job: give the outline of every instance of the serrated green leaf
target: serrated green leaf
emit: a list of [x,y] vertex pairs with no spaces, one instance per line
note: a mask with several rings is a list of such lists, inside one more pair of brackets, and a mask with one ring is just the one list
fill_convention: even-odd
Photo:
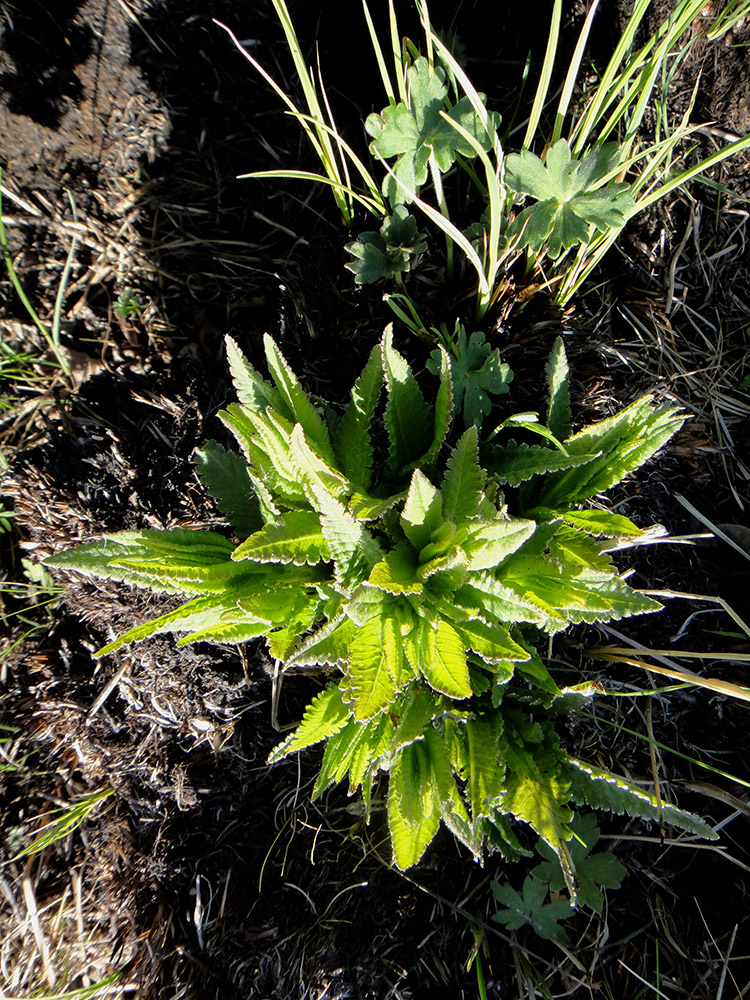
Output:
[[660,604],[631,588],[617,576],[610,560],[599,552],[597,544],[581,533],[565,527],[560,529],[557,541],[551,540],[545,552],[543,536],[536,544],[534,537],[499,566],[496,573],[498,580],[524,598],[555,610],[556,614],[567,622],[592,622],[619,618],[660,610]]
[[216,442],[210,441],[194,452],[196,470],[201,481],[216,501],[218,507],[241,538],[247,537],[262,526],[261,514],[248,475],[247,464],[239,455],[227,451]]
[[442,512],[442,498],[440,493],[420,470],[416,469],[412,475],[409,489],[401,515],[400,522],[406,536],[413,547],[418,552],[431,541],[432,534],[439,529],[443,523]]
[[345,589],[350,589],[363,580],[382,554],[377,543],[361,524],[352,517],[327,486],[319,472],[320,461],[311,450],[305,439],[302,429],[298,424],[292,433],[291,453],[310,501],[320,515],[321,529],[334,562],[337,579]]
[[306,708],[302,721],[295,731],[273,750],[268,759],[268,764],[273,764],[289,754],[303,749],[329,738],[343,729],[350,719],[349,708],[343,701],[339,687],[335,684],[329,684],[324,691],[317,695]]
[[292,419],[292,412],[287,407],[283,398],[276,388],[262,378],[256,370],[247,360],[232,337],[226,335],[225,342],[227,357],[234,386],[240,403],[254,411],[261,411],[270,406],[278,411],[288,419]]
[[384,378],[381,345],[377,344],[373,349],[366,365],[351,391],[349,404],[339,425],[335,438],[335,449],[338,466],[354,485],[364,492],[369,489],[372,476],[373,450],[370,432],[371,423],[381,394]]
[[557,337],[555,341],[545,369],[549,394],[547,417],[547,425],[550,431],[561,441],[570,436],[572,416],[570,401],[569,376],[569,369],[566,354],[562,337]]
[[597,510],[587,510],[583,511],[571,511],[563,515],[563,520],[568,524],[593,536],[602,536],[608,538],[631,538],[642,537],[644,532],[627,517],[609,512]]
[[409,544],[404,542],[399,544],[374,566],[366,582],[370,586],[394,595],[403,594],[419,594],[423,588],[423,583],[418,573],[419,568],[416,554]]
[[451,367],[449,358],[446,351],[441,347],[440,352],[441,363],[439,368],[440,384],[436,395],[433,438],[432,443],[424,455],[417,460],[414,465],[430,469],[435,463],[449,432],[453,411],[453,397]]
[[571,796],[576,803],[652,821],[663,821],[696,836],[711,840],[718,840],[718,834],[701,818],[667,803],[662,803],[661,811],[654,795],[621,777],[571,757],[567,757],[563,764],[562,772],[564,779],[570,782]]
[[452,698],[463,699],[471,696],[471,689],[464,645],[456,630],[441,618],[434,629],[428,625],[423,629],[422,638],[424,645],[423,659],[420,669],[424,677],[433,689]]
[[596,454],[566,455],[557,450],[534,444],[517,444],[514,440],[503,446],[495,446],[488,449],[486,459],[488,469],[499,483],[507,484],[515,487],[526,481],[545,474],[578,467],[586,464],[598,457]]
[[428,726],[440,710],[437,696],[428,690],[421,684],[414,684],[406,692],[400,704],[400,712],[393,740],[393,750],[397,751],[417,740],[423,739]]
[[[570,823],[573,815],[568,806],[571,795],[570,784],[563,775],[563,756],[556,744],[556,739],[550,730],[542,733],[540,742],[531,742],[527,733],[517,731],[507,733],[506,758],[507,768],[505,784],[501,799],[502,809],[531,826],[557,853],[569,856],[566,845],[571,836]],[[572,868],[568,859],[565,883],[571,888]]]
[[512,639],[506,626],[499,624],[488,625],[480,621],[470,621],[466,622],[453,622],[453,626],[458,633],[465,645],[489,664],[496,664],[507,663],[511,675],[513,668],[509,665],[515,662],[522,662],[530,660],[530,653]]
[[381,621],[373,617],[355,632],[350,643],[349,677],[354,717],[359,721],[369,720],[387,708],[392,702],[397,692],[397,688],[388,669],[388,662],[382,648]]
[[478,522],[476,527],[472,526],[467,537],[462,546],[468,560],[468,570],[473,572],[496,568],[505,559],[521,547],[533,534],[536,529],[535,521],[518,518],[503,517],[490,522]]
[[440,823],[440,813],[434,798],[433,777],[429,754],[422,742],[408,744],[398,755],[390,770],[388,796],[388,819],[396,865],[403,871],[419,861],[438,830]]
[[478,432],[476,426],[471,426],[463,434],[448,458],[446,470],[441,489],[443,508],[443,518],[458,525],[473,518],[478,515],[480,501],[485,483],[485,472],[479,465],[478,444]]
[[253,534],[238,546],[232,554],[232,559],[236,561],[247,560],[258,563],[273,563],[301,565],[313,565],[331,558],[327,542],[322,532],[319,515],[312,511],[292,511],[280,517],[276,524],[269,525]]
[[349,499],[349,511],[357,520],[365,522],[378,520],[396,505],[405,499],[405,493],[395,494],[386,498],[372,497],[355,491]]
[[349,659],[349,646],[355,630],[354,622],[341,615],[332,618],[310,635],[306,636],[294,650],[285,658],[288,666],[313,666],[318,665],[345,666]]
[[476,716],[467,720],[466,731],[468,750],[468,757],[465,777],[473,820],[476,825],[482,817],[489,817],[492,809],[502,795],[504,787],[505,767],[500,763],[498,755],[498,743],[501,730],[502,718],[498,712],[491,716],[484,715]]
[[597,457],[580,468],[548,475],[538,483],[533,502],[526,506],[541,506],[555,509],[572,507],[610,488],[649,459],[682,425],[685,418],[671,407],[654,407],[650,396],[644,396],[614,416],[589,426],[567,440],[565,444],[571,457],[598,453]]
[[268,368],[280,392],[293,416],[291,422],[300,425],[308,439],[312,442],[322,458],[333,465],[334,457],[328,431],[323,420],[305,393],[300,384],[272,337],[265,333],[264,344]]
[[434,421],[432,412],[426,402],[409,365],[393,346],[392,325],[388,325],[384,334],[382,344],[383,365],[387,389],[387,400],[385,410],[385,424],[389,442],[389,469],[394,474],[398,474],[422,457],[429,448],[433,438]]

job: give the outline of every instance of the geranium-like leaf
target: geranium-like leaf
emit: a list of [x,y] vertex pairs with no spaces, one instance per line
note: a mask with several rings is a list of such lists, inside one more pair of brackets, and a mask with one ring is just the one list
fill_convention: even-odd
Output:
[[[513,375],[508,364],[501,362],[499,349],[494,349],[486,342],[484,332],[475,332],[467,339],[465,328],[457,324],[450,360],[451,374],[453,386],[453,406],[456,413],[462,411],[465,425],[481,427],[482,421],[493,410],[490,394],[500,395],[508,392]],[[440,365],[440,352],[433,351],[426,367],[436,375]]]
[[[441,117],[440,112],[447,107],[447,89],[443,70],[439,67],[431,67],[425,58],[419,56],[407,71],[409,107],[402,103],[389,106],[380,115],[372,114],[366,120],[365,129],[374,138],[370,145],[371,152],[385,159],[398,158],[393,167],[393,176],[389,174],[383,184],[383,192],[392,205],[411,200],[409,192],[417,193],[427,179],[430,154],[443,174],[450,169],[458,154],[471,159],[477,155],[473,146]],[[475,138],[485,150],[491,147],[499,118],[495,113],[488,113],[489,133],[468,99],[464,97],[447,110],[447,114]]]
[[602,187],[602,181],[617,163],[619,152],[615,143],[607,144],[590,151],[581,161],[573,159],[568,141],[560,138],[548,151],[546,165],[528,149],[519,154],[509,154],[505,160],[505,181],[509,188],[518,195],[529,195],[537,202],[522,213],[510,227],[509,234],[520,236],[519,245],[528,246],[536,253],[545,248],[554,260],[566,249],[587,240],[589,224],[601,230],[620,229],[636,206],[626,182],[610,182]]
[[[628,870],[609,852],[591,853],[599,839],[600,833],[595,816],[591,813],[576,816],[571,826],[574,836],[570,842],[570,851],[575,871],[577,902],[578,906],[586,906],[599,915],[603,906],[602,888],[618,889]],[[547,883],[551,891],[558,892],[565,888],[565,880],[556,854],[546,843],[540,842],[536,849],[546,860],[534,868],[531,874],[542,882]]]
[[509,930],[515,930],[529,924],[542,939],[555,940],[562,944],[567,942],[566,930],[560,926],[559,921],[572,915],[572,909],[569,903],[563,900],[546,903],[547,885],[528,875],[524,883],[522,896],[508,885],[500,886],[495,880],[491,884],[495,898],[504,908],[493,914],[492,919],[504,925]]

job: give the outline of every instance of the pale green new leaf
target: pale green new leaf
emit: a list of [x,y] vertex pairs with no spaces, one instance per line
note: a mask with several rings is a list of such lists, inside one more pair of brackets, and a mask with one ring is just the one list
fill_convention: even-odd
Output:
[[370,427],[380,396],[384,378],[381,345],[377,344],[373,349],[367,364],[351,391],[351,399],[339,425],[335,438],[335,450],[339,467],[354,485],[365,491],[369,489],[372,477],[373,455]]
[[369,720],[387,708],[393,701],[397,692],[397,687],[388,668],[388,662],[382,648],[381,621],[373,617],[355,632],[350,643],[349,678],[349,689],[353,702],[353,715],[358,721]]
[[440,618],[435,629],[426,624],[422,632],[422,641],[424,645],[423,659],[419,669],[432,688],[441,693],[453,698],[461,699],[470,697],[472,692],[469,676],[464,644],[455,629],[445,621]]
[[400,519],[401,525],[407,538],[415,550],[420,551],[431,541],[433,533],[439,529],[443,523],[441,494],[418,468],[413,472],[409,489]]
[[477,517],[485,481],[485,471],[479,466],[478,443],[478,429],[471,425],[461,437],[448,458],[446,470],[441,489],[443,508],[443,519],[459,524]]
[[335,684],[329,684],[324,691],[317,695],[307,707],[302,721],[295,731],[273,750],[268,759],[268,764],[273,764],[293,752],[301,750],[331,737],[346,726],[350,718],[349,708],[343,701],[339,687]]
[[394,595],[403,594],[420,594],[423,589],[423,582],[418,573],[419,569],[416,553],[406,542],[400,543],[375,565],[366,582],[370,586]]
[[258,563],[273,563],[303,565],[313,565],[331,558],[327,542],[321,530],[320,517],[314,511],[292,511],[280,517],[276,524],[270,524],[253,534],[238,546],[232,554],[232,559],[236,561],[247,560]]
[[533,534],[536,529],[536,522],[529,520],[505,517],[489,522],[478,522],[477,526],[472,528],[462,547],[468,559],[468,569],[472,572],[495,568],[506,558],[522,546]]
[[440,824],[440,812],[434,800],[433,775],[429,753],[423,741],[408,745],[400,752],[390,770],[388,796],[388,819],[396,865],[403,871],[417,863],[436,834]]

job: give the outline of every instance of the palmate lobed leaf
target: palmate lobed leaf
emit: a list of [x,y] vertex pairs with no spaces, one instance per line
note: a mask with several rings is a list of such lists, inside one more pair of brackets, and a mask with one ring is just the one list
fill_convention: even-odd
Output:
[[607,144],[592,150],[581,161],[573,159],[567,139],[560,139],[548,149],[546,164],[528,150],[508,155],[505,160],[505,182],[517,195],[534,197],[536,203],[523,211],[510,227],[509,234],[519,237],[519,246],[527,246],[535,252],[546,250],[552,259],[557,259],[563,250],[588,241],[589,225],[601,230],[621,228],[635,207],[629,184],[622,182],[598,186],[617,163],[619,152],[615,144]]

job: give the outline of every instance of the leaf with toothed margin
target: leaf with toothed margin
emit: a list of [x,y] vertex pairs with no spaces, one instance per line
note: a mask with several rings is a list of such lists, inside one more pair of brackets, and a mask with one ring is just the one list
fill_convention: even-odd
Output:
[[351,515],[334,495],[324,480],[320,470],[321,461],[311,450],[305,439],[303,429],[298,424],[293,431],[290,450],[309,500],[320,516],[321,530],[327,542],[334,564],[337,579],[345,589],[351,589],[366,578],[372,568],[382,555],[379,545],[364,527]]

